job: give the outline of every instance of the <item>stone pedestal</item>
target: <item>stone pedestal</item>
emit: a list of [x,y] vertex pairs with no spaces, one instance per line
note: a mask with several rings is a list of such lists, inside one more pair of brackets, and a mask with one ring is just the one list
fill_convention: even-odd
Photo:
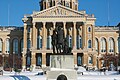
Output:
[[[50,71],[47,71],[47,80],[77,80],[77,73],[74,69],[74,56],[72,55],[51,55],[50,58]],[[57,79],[60,78],[62,79]]]
[[53,68],[67,69],[74,69],[74,56],[72,55],[51,55],[50,58],[50,67]]

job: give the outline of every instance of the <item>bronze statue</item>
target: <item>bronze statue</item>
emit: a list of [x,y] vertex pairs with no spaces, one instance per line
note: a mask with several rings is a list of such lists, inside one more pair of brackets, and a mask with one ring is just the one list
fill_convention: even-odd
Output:
[[[59,26],[57,27],[53,30],[52,41],[53,50],[53,54],[57,53],[56,52],[56,50],[58,54],[71,54],[72,47],[71,49],[69,46],[67,40],[68,39],[64,37],[64,30]],[[63,52],[62,53],[62,51],[63,51]]]

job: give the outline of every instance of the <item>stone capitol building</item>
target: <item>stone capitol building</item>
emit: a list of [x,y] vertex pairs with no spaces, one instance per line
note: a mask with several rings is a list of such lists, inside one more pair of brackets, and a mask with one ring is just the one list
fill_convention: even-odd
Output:
[[39,69],[50,65],[50,56],[53,52],[51,43],[52,39],[51,35],[53,34],[53,30],[57,27],[61,27],[64,31],[64,36],[68,38],[67,39],[69,43],[69,47],[73,48],[72,49],[72,53],[74,56],[74,65],[77,66],[83,66],[89,69],[93,68],[95,69],[99,69],[103,67],[107,67],[108,69],[112,65],[117,68],[119,59],[118,60],[119,48],[118,44],[119,36],[119,28],[120,24],[119,24],[115,26],[95,26],[96,17],[92,14],[86,14],[86,11],[79,11],[78,8],[78,0],[42,0],[39,2],[40,6],[40,11],[34,12],[33,13],[29,15],[25,15],[22,19],[23,23],[24,23],[23,27],[7,26],[8,27],[0,26],[0,66],[3,66],[5,70],[9,70],[9,68],[15,68],[15,67],[24,69],[29,70],[31,66],[35,69]]

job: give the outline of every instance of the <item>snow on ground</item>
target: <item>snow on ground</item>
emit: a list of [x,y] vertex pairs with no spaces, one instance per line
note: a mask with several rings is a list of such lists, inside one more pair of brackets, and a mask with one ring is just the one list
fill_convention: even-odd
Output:
[[[91,72],[87,71],[84,71],[83,74],[84,75],[78,74],[78,80],[120,80],[120,74],[117,73],[119,72],[113,71],[106,71],[106,73],[101,72],[101,73],[97,71],[89,71]],[[29,71],[22,72],[19,74],[15,75],[15,72],[8,72],[4,71],[4,75],[2,76],[0,76],[0,80],[46,80],[46,75],[37,75],[39,71],[40,72],[42,71],[38,70],[36,71],[29,72]]]

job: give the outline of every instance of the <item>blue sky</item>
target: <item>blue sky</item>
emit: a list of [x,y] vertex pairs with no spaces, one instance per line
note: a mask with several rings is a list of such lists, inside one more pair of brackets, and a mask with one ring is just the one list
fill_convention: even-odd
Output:
[[[39,0],[1,0],[0,5],[0,25],[3,26],[9,26],[7,25],[14,26],[23,26],[22,17],[23,19],[24,14],[32,14],[33,11],[39,11]],[[94,14],[97,19],[96,21],[96,25],[99,26],[103,26],[108,25],[108,1],[109,1],[110,8],[109,10],[110,14],[109,12],[110,17],[109,15],[110,21],[109,19],[110,25],[116,26],[120,21],[120,0],[83,0],[79,0],[79,10],[86,10],[86,13],[89,14]],[[8,11],[9,13],[9,18],[8,15]],[[8,8],[9,5],[9,10]]]

